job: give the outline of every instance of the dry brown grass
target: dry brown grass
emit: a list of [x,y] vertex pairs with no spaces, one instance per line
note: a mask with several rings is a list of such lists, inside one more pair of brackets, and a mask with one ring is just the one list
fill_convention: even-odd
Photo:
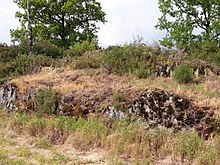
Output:
[[177,94],[185,96],[191,99],[196,105],[201,106],[210,106],[215,109],[217,114],[220,113],[220,93],[219,89],[220,83],[220,78],[216,77],[211,77],[207,78],[199,83],[183,84],[179,84],[174,81],[170,78],[158,78],[150,77],[146,79],[139,79],[132,76],[121,76],[113,74],[109,74],[101,70],[72,70],[68,68],[50,68],[46,67],[48,68],[43,68],[41,72],[32,75],[28,75],[20,77],[11,81],[18,86],[20,93],[25,93],[28,91],[37,90],[44,87],[51,87],[61,94],[64,95],[75,91],[79,92],[94,91],[97,93],[108,90],[112,93],[119,91],[125,94],[127,98],[133,98],[139,92],[144,90],[148,88],[158,88],[176,93]]

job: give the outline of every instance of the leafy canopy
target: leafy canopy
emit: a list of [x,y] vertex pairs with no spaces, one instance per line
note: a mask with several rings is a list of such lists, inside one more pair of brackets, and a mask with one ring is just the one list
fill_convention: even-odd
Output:
[[[86,40],[90,41],[97,37],[96,33],[98,29],[96,23],[99,22],[105,23],[105,14],[102,10],[100,3],[96,2],[96,0],[31,0],[31,17],[33,25],[33,33],[34,41],[45,40],[49,40],[63,47],[67,47],[74,44],[79,41]],[[20,43],[27,41],[27,37],[28,33],[26,26],[27,22],[27,5],[26,0],[14,0],[14,1],[22,11],[16,12],[16,16],[19,20],[21,24],[21,28],[13,30],[11,30],[12,41],[14,42],[16,41]]]
[[159,0],[159,8],[162,14],[162,15],[159,19],[159,23],[155,26],[161,30],[167,30],[167,36],[160,41],[162,45],[170,47],[174,46],[181,47],[185,47],[190,45],[196,42],[206,42],[213,41],[220,45],[220,0]]

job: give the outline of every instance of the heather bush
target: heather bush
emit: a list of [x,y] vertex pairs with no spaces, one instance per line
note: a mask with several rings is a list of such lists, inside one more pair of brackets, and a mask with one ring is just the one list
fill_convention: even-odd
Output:
[[97,42],[95,41],[89,42],[91,41],[83,41],[79,42],[72,46],[67,50],[65,52],[65,56],[69,58],[80,56],[84,55],[87,51],[95,51],[97,47]]
[[192,81],[193,79],[193,74],[191,68],[187,65],[181,65],[179,66],[174,70],[173,75],[174,80],[175,80],[180,83],[188,83]]
[[139,77],[146,77],[154,68],[154,58],[157,58],[152,55],[152,50],[150,47],[146,46],[133,44],[128,45],[111,47],[106,50],[103,56],[103,59],[104,67],[111,72],[117,73],[120,74],[133,74],[138,76]]
[[41,114],[54,114],[56,113],[56,109],[57,95],[55,91],[49,88],[44,88],[46,89],[40,89],[36,95],[33,100],[38,113]]
[[35,45],[34,43],[33,49],[33,53],[36,54],[40,54],[51,57],[55,58],[60,57],[64,56],[63,55],[63,50],[57,46],[53,44],[49,41],[44,41],[46,40],[38,42]]

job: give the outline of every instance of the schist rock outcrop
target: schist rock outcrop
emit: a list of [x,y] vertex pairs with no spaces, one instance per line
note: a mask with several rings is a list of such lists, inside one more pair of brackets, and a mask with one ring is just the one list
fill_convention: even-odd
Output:
[[[207,63],[202,61],[199,61],[194,63],[188,64],[192,69],[193,73],[195,73],[198,77],[199,75],[206,76],[213,76],[211,75],[219,76],[220,74],[220,69],[219,67],[215,67]],[[157,77],[171,77],[172,73],[178,65],[178,63],[174,62],[170,64],[163,64],[157,65],[156,69],[155,70],[155,74],[153,74]],[[180,62],[179,64],[181,64]]]
[[15,86],[10,83],[7,83],[3,85],[0,89],[0,106],[4,108],[8,111],[10,112],[11,111],[17,111],[18,109],[15,104],[15,103],[17,100],[17,87]]
[[[62,96],[57,97],[57,103],[56,112],[61,115],[69,115],[78,117],[79,116],[86,117],[90,114],[101,113],[110,118],[117,119],[122,119],[133,116],[134,117],[143,119],[149,126],[149,128],[154,128],[160,126],[171,128],[175,131],[186,129],[194,129],[198,131],[201,136],[208,138],[212,133],[220,131],[220,127],[218,123],[215,122],[214,113],[213,109],[208,107],[198,107],[194,105],[191,101],[184,97],[172,93],[157,89],[148,89],[138,94],[133,98],[129,98],[127,101],[123,102],[123,106],[119,109],[117,108],[111,103],[112,91],[108,90],[98,94],[98,93],[94,91],[80,92],[73,92],[69,94]],[[19,94],[19,88],[10,83],[7,83],[0,88],[0,105],[4,108],[9,112],[20,111],[33,111],[33,106],[30,106],[31,100],[35,93],[27,93],[23,95]],[[109,103],[109,106],[105,107],[103,111],[97,111],[98,108],[100,110],[103,105],[103,100],[105,103]],[[21,107],[21,103],[23,104]]]
[[172,93],[157,89],[150,89],[143,92],[132,102],[127,110],[118,110],[111,106],[106,109],[105,112],[109,117],[113,118],[119,118],[119,119],[131,116],[141,117],[148,123],[150,128],[154,128],[158,126],[163,126],[167,128],[171,128],[176,131],[183,129],[189,129],[187,130],[193,129],[197,130],[201,136],[207,138],[214,132],[220,132],[220,125],[215,122],[214,116],[214,112],[211,108],[207,107],[198,107],[192,104],[190,100]]

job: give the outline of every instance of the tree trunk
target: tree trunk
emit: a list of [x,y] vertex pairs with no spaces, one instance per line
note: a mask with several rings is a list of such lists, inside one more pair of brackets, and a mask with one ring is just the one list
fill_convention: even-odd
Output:
[[89,26],[90,28],[89,21],[89,0],[87,0],[85,1],[86,15],[86,40],[91,41],[90,35],[89,32]]
[[27,0],[27,11],[28,23],[29,37],[29,42],[28,40],[29,44],[29,53],[32,53],[33,47],[33,39],[32,26],[31,11],[31,0]]

